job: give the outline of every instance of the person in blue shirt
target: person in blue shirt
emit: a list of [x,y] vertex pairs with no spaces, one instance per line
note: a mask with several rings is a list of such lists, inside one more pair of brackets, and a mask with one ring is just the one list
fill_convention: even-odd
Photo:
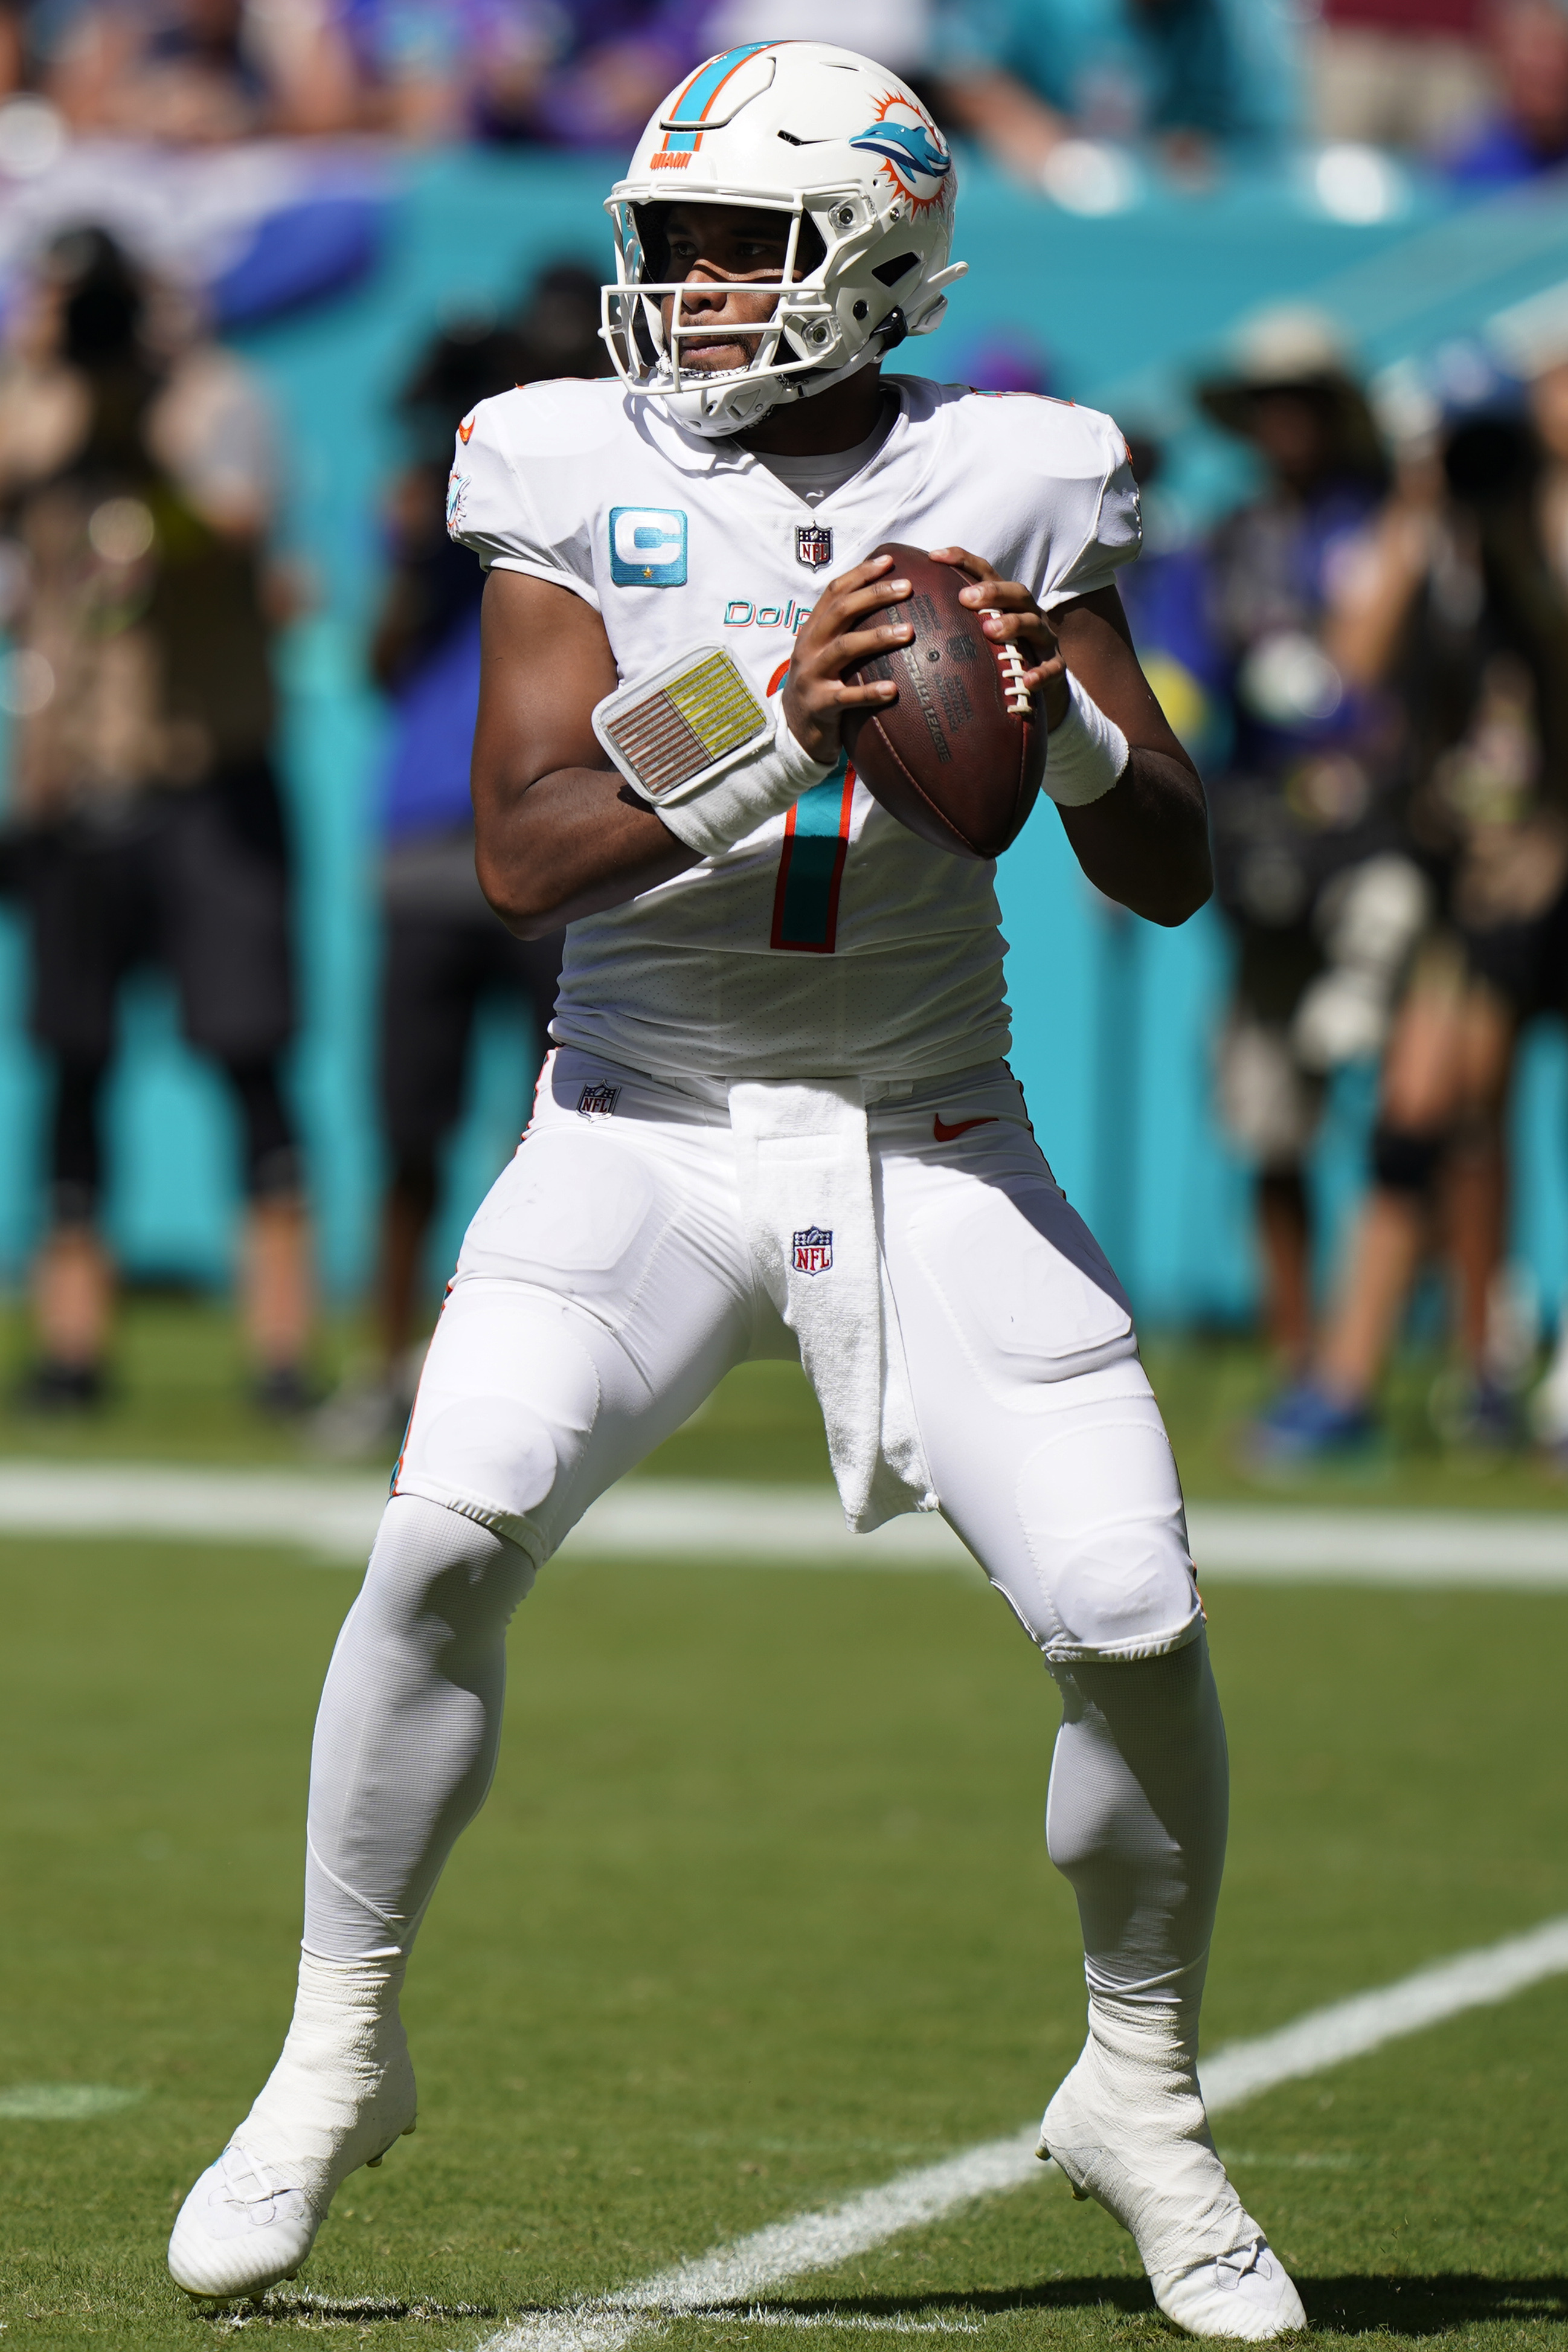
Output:
[[1266,1327],[1282,1370],[1300,1372],[1312,1348],[1311,1202],[1305,1172],[1330,1071],[1381,1051],[1399,977],[1427,915],[1427,882],[1409,855],[1404,817],[1407,764],[1401,709],[1392,690],[1349,675],[1333,635],[1342,583],[1382,502],[1386,471],[1375,425],[1329,321],[1310,311],[1281,308],[1251,322],[1228,371],[1197,386],[1198,403],[1219,425],[1251,444],[1265,476],[1257,497],[1221,524],[1207,550],[1206,620],[1219,661],[1230,744],[1207,776],[1217,898],[1237,950],[1232,992],[1215,1056],[1221,1123],[1252,1168]]
[[542,1046],[559,977],[561,935],[525,941],[507,932],[484,899],[476,878],[469,765],[479,686],[482,572],[446,534],[444,502],[454,429],[477,402],[522,380],[604,373],[596,278],[567,264],[543,273],[516,329],[450,329],[429,351],[399,404],[413,448],[391,496],[392,567],[371,648],[371,670],[392,706],[393,725],[382,802],[383,956],[380,1009],[380,1100],[390,1160],[375,1288],[378,1358],[369,1377],[350,1378],[322,1409],[318,1433],[326,1450],[352,1455],[397,1436],[407,1416],[423,1355],[423,1251],[438,1195],[440,1150],[460,1118],[469,1051],[479,1003],[498,992],[514,999]]
[[929,69],[939,79],[945,121],[978,139],[1006,168],[1036,180],[1053,147],[1069,135],[1132,141],[1162,138],[1184,146],[1278,142],[1294,134],[1299,121],[1299,70],[1292,13],[1281,0],[946,0],[939,10]]
[[1568,163],[1568,6],[1563,0],[1507,0],[1491,15],[1490,43],[1500,100],[1498,110],[1461,134],[1439,161],[1450,181],[1479,193],[1522,182]]

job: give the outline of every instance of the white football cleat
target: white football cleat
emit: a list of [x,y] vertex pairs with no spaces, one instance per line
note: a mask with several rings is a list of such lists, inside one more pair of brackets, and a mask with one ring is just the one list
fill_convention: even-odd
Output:
[[174,2282],[194,2297],[254,2297],[296,2273],[309,2252],[339,2186],[358,2166],[376,2166],[398,2137],[414,2130],[417,2091],[396,2002],[403,1963],[335,1964],[302,1954],[298,1996],[285,2049],[256,2104],[218,2159],[200,2177],[182,2206],[171,2239],[167,2262]]
[[309,2252],[322,2218],[294,2168],[269,2166],[235,2139],[197,2180],[181,2208],[170,2242],[168,2263],[173,2281],[193,2297],[257,2296],[281,2280],[293,2277]]
[[1257,2222],[1244,2210],[1214,2147],[1189,2053],[1179,2039],[1171,2012],[1094,1996],[1091,2009],[1091,2032],[1082,2053],[1045,2111],[1038,2153],[1056,2162],[1078,2198],[1096,2200],[1133,2235],[1162,2312],[1192,2335],[1261,2342],[1304,2328],[1308,2321],[1294,2286]]

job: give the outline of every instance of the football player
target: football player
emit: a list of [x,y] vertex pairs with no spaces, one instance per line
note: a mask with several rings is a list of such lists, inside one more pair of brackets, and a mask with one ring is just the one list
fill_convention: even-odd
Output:
[[1202,788],[1136,667],[1113,580],[1138,546],[1137,496],[1117,428],[1092,411],[880,374],[884,354],[942,315],[955,198],[951,157],[912,91],[860,56],[802,41],[751,44],[714,58],[669,97],[610,201],[619,270],[604,308],[619,381],[536,385],[486,403],[459,428],[450,521],[489,569],[474,776],[479,875],[491,903],[524,936],[570,925],[554,1040],[526,1139],[467,1233],[366,1578],[330,1663],[313,1748],[299,1995],[277,2067],[176,2221],[170,2267],[193,2294],[254,2293],[298,2268],[342,2179],[413,2126],[416,2091],[397,2005],[407,1958],[448,1853],[487,1791],[500,1732],[507,1622],[579,1516],[747,1357],[798,1350],[821,1401],[845,1515],[861,1530],[908,1508],[941,1508],[1039,1648],[1063,1700],[1046,1812],[1049,1850],[1079,1897],[1089,1987],[1089,2040],[1045,2113],[1040,2150],[1130,2229],[1164,2311],[1193,2332],[1261,2340],[1303,2325],[1300,2300],[1215,2154],[1196,2076],[1198,2012],[1226,1843],[1227,1753],[1171,1453],[1116,1277],[1051,1176],[1010,1074],[993,869],[928,846],[874,803],[844,763],[842,720],[896,691],[844,673],[911,635],[879,614],[910,592],[870,550],[888,540],[939,550],[997,657],[1018,658],[1051,728],[1047,786],[1084,871],[1102,891],[1159,923],[1185,920],[1210,887]]

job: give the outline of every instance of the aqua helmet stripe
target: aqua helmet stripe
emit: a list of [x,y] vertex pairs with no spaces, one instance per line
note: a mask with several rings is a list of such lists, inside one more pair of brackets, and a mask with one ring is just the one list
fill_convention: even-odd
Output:
[[703,134],[702,124],[724,85],[746,60],[762,50],[778,46],[773,42],[756,42],[727,50],[708,62],[680,94],[666,121],[684,127],[666,130],[664,152],[695,152]]

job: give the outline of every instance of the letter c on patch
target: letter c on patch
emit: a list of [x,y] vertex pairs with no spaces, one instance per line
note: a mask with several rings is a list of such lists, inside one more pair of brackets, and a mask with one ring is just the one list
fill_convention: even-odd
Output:
[[672,587],[687,583],[687,520],[684,511],[637,507],[612,508],[609,520],[612,583],[619,586]]

